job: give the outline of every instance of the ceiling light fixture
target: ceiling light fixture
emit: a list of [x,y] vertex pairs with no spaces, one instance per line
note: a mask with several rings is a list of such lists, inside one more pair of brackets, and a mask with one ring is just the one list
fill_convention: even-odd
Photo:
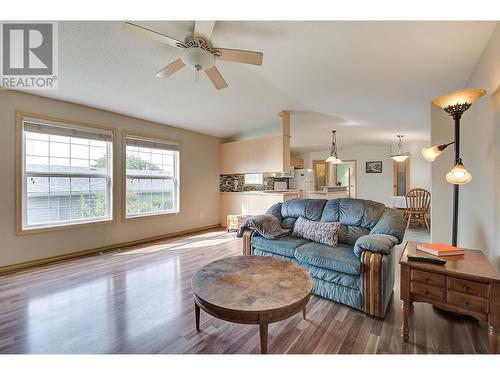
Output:
[[447,182],[453,184],[453,203],[452,226],[452,245],[456,247],[457,243],[458,215],[459,197],[459,185],[466,184],[472,180],[472,176],[466,169],[463,164],[460,154],[460,120],[464,112],[470,108],[473,102],[486,94],[486,91],[482,89],[462,89],[436,98],[431,102],[440,107],[454,119],[454,142],[449,143],[422,149],[421,152],[424,158],[429,161],[434,161],[449,145],[454,144],[455,152],[455,159],[454,166],[445,176]]
[[402,138],[405,136],[403,135],[397,135],[398,139],[398,153],[390,156],[394,161],[399,162],[397,163],[403,162],[409,158],[411,156],[407,153],[403,153],[401,152],[402,144]]
[[338,157],[337,150],[336,131],[334,131],[336,130],[332,131],[332,140],[330,156],[324,161],[333,164],[339,164],[343,162]]

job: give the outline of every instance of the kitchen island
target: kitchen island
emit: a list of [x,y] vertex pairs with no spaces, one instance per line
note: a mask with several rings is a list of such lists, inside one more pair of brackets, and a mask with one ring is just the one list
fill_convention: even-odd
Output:
[[227,222],[227,215],[255,215],[264,214],[273,204],[293,199],[302,197],[302,190],[267,190],[265,191],[254,191],[232,192],[221,192],[221,212],[220,221],[222,226],[226,228]]
[[348,186],[324,186],[323,190],[315,191],[311,191],[306,193],[306,198],[313,199],[327,199],[344,198],[349,197]]

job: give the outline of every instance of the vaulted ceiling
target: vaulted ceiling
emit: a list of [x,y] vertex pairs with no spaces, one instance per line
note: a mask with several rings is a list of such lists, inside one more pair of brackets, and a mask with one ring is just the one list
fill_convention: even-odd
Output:
[[[408,140],[427,140],[429,135],[430,99],[448,91],[464,87],[497,22],[287,22],[220,21],[215,24],[212,39],[215,46],[260,51],[264,53],[263,66],[254,66],[220,61],[216,64],[230,87],[217,91],[203,75],[196,85],[193,70],[183,69],[170,78],[156,78],[154,73],[180,56],[179,50],[125,31],[122,22],[59,22],[59,90],[42,92],[43,95],[109,110],[221,137],[230,137],[236,134],[279,123],[278,112],[285,109],[292,111],[292,145],[299,151],[328,148],[330,129],[335,128],[344,143],[385,144],[395,143],[395,134],[406,134]],[[191,21],[133,22],[181,40],[194,27]]]

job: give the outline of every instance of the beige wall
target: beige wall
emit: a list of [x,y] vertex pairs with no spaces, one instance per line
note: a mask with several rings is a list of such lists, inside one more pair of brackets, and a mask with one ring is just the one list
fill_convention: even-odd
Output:
[[[373,200],[386,204],[389,196],[392,196],[392,187],[393,183],[392,176],[392,159],[390,159],[390,146],[360,145],[341,149],[338,153],[341,160],[356,160],[357,174],[357,198]],[[305,168],[312,168],[312,160],[325,160],[329,155],[330,151],[326,150],[297,155],[304,160]],[[375,174],[365,173],[365,165],[366,161],[376,161],[383,160],[383,173],[379,174]]]
[[[500,270],[500,110],[500,23],[494,31],[466,85],[471,88],[483,88],[487,90],[487,95],[479,100],[463,115],[461,124],[461,154],[465,166],[471,172],[473,180],[460,188],[460,199],[458,245],[483,250]],[[432,164],[432,188],[433,196],[432,241],[447,242],[450,236],[451,208],[452,187],[444,179],[444,175],[452,166],[453,147]],[[432,108],[432,143],[437,144],[453,139],[452,119],[448,117],[437,108]]]
[[[1,151],[0,166],[1,173],[0,188],[0,266],[9,265],[58,255],[191,229],[218,224],[220,207],[218,182],[219,148],[220,139],[164,125],[87,107],[12,91],[0,91],[0,147]],[[124,223],[120,223],[120,199],[117,200],[118,208],[117,222],[113,224],[104,224],[44,233],[15,236],[15,114],[16,110],[53,116],[118,128],[118,139],[115,145],[121,154],[121,130],[126,129],[178,139],[182,142],[181,169],[180,214],[151,218],[137,219]],[[121,185],[117,180],[119,195]],[[118,172],[122,170],[118,162]]]

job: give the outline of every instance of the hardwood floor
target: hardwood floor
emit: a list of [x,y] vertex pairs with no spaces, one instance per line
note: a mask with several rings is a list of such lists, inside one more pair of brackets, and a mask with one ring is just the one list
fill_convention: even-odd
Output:
[[[241,239],[223,231],[207,231],[199,234],[171,239],[125,249],[0,276],[0,353],[260,353],[259,328],[254,325],[248,326],[229,323],[201,313],[201,332],[196,332],[194,310],[190,283],[192,274],[202,265],[217,259],[241,253]],[[400,335],[401,324],[398,273],[396,285],[386,318],[382,320],[368,316],[361,312],[325,299],[313,296],[308,306],[307,320],[303,320],[301,312],[289,319],[269,325],[268,353],[487,353],[486,326],[474,320],[445,313],[424,304],[415,303],[410,315],[411,330],[409,343],[404,344]],[[406,240],[428,241],[426,232],[409,230]]]

